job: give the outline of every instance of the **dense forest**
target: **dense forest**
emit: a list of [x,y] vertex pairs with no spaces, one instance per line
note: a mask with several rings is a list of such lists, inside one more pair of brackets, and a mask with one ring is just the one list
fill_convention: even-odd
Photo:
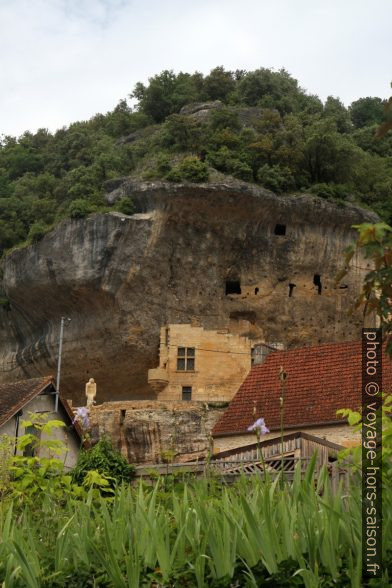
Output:
[[[65,217],[82,217],[92,212],[107,209],[104,197],[106,181],[119,176],[128,176],[148,180],[205,182],[227,174],[244,181],[256,183],[280,194],[308,191],[326,198],[359,203],[373,209],[388,222],[392,222],[392,130],[380,138],[375,133],[384,119],[385,102],[377,97],[360,98],[346,108],[339,99],[331,96],[324,103],[316,96],[308,94],[286,70],[227,71],[217,66],[209,75],[165,72],[150,79],[147,85],[138,83],[130,97],[134,106],[123,100],[111,111],[51,133],[42,128],[35,133],[26,132],[19,138],[4,136],[0,143],[0,255],[18,245],[38,240],[57,222]],[[124,213],[132,213],[133,205],[131,199],[121,199],[115,207]],[[202,102],[215,102],[198,111],[190,105]]]

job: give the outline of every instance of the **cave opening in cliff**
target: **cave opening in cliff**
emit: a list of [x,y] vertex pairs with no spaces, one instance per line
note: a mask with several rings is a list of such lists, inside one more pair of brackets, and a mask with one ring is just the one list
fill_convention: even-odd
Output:
[[233,294],[241,294],[241,285],[239,280],[229,279],[230,280],[226,280],[225,293],[226,295]]
[[321,276],[318,274],[314,274],[313,281],[314,286],[316,286],[318,295],[321,295],[322,291],[322,289]]
[[275,225],[274,234],[277,235],[286,235],[286,225],[282,224],[277,224]]
[[297,285],[293,283],[289,283],[289,297],[292,297],[294,289],[296,286]]

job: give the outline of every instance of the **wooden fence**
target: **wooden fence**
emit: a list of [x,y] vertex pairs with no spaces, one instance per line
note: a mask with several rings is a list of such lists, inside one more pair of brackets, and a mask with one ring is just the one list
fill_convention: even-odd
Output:
[[284,436],[282,445],[282,440],[278,438],[229,450],[216,454],[209,459],[182,463],[173,463],[136,466],[136,476],[151,478],[161,475],[180,474],[192,474],[196,476],[214,475],[222,477],[224,481],[229,482],[241,475],[253,475],[264,476],[266,470],[272,479],[283,472],[284,481],[292,481],[296,467],[300,464],[301,474],[305,472],[310,460],[315,451],[317,455],[315,467],[315,479],[317,479],[322,466],[326,466],[331,480],[333,491],[336,491],[341,482],[346,490],[349,484],[350,470],[348,463],[343,464],[337,460],[337,455],[342,447],[322,439],[303,433],[295,433]]

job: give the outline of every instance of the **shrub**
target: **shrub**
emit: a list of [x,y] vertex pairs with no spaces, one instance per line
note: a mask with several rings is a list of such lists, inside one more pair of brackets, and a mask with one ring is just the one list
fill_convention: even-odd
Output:
[[36,243],[40,241],[50,229],[50,227],[41,222],[38,221],[33,224],[30,228],[28,236],[32,243]]
[[124,196],[117,201],[115,205],[115,209],[120,212],[127,215],[131,215],[134,213],[135,209],[134,204],[131,198],[126,196]]
[[251,181],[253,178],[253,172],[250,166],[244,161],[236,156],[227,146],[219,147],[219,150],[209,153],[208,158],[209,163],[216,169],[224,173],[228,173],[237,178],[247,181]]
[[295,187],[295,181],[292,172],[289,168],[276,165],[271,165],[265,164],[259,168],[257,174],[258,181],[265,187],[277,193],[287,192]]
[[83,483],[88,472],[93,470],[103,475],[113,479],[118,483],[125,481],[130,481],[134,475],[135,468],[129,464],[119,451],[114,448],[111,442],[108,438],[103,437],[96,445],[89,449],[84,449],[80,451],[77,463],[72,472],[73,481],[79,484]]
[[208,169],[207,165],[203,162],[196,156],[189,156],[185,157],[179,165],[179,170],[183,178],[189,181],[197,183],[198,182],[203,182],[208,180]]
[[333,198],[342,200],[347,198],[350,193],[350,189],[347,185],[341,184],[332,184],[321,183],[313,185],[309,190],[320,197],[328,199]]
[[166,175],[166,177],[169,181],[178,182],[185,180],[196,183],[208,181],[209,174],[208,171],[208,166],[197,157],[195,156],[187,156],[180,162],[178,166],[173,167]]
[[233,176],[239,179],[246,181],[253,181],[253,172],[251,167],[246,163],[238,159],[234,159],[232,163],[231,170]]
[[76,199],[70,203],[68,209],[68,213],[71,218],[83,218],[94,211],[95,207],[87,201],[83,199]]
[[166,178],[168,181],[175,182],[181,182],[183,178],[182,177],[180,172],[178,168],[173,168],[166,174]]
[[162,152],[163,153],[159,153],[156,162],[156,168],[159,175],[164,175],[168,174],[171,170],[171,165],[170,158],[167,154]]

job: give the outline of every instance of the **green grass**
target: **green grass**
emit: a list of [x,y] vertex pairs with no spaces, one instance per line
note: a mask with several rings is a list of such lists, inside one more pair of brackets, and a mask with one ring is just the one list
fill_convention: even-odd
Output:
[[[0,505],[0,583],[7,588],[32,587],[112,586],[118,588],[148,586],[190,586],[200,588],[206,586],[305,586],[309,588],[321,586],[361,586],[360,554],[361,550],[361,509],[360,484],[353,485],[349,495],[344,495],[342,487],[333,495],[325,469],[316,484],[310,471],[302,481],[298,471],[292,485],[281,488],[278,480],[265,482],[260,478],[242,479],[230,486],[222,485],[218,479],[178,481],[160,478],[153,487],[140,483],[136,487],[124,486],[118,487],[112,499],[100,497],[91,490],[83,500],[69,498],[63,502],[42,495],[34,507],[24,507],[4,497]],[[384,558],[386,562],[392,550],[392,491],[387,487],[384,492]]]

